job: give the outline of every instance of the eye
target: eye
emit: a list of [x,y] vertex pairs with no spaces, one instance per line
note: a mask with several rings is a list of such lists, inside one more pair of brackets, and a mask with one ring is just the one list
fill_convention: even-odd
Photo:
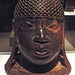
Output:
[[28,22],[24,22],[20,24],[20,28],[24,30],[33,29],[34,29],[34,25],[33,27],[32,23]]
[[49,25],[45,28],[48,29],[50,31],[54,32],[52,33],[57,33],[60,28],[58,24],[53,24]]
[[32,29],[33,27],[33,25],[31,24],[25,24],[27,25],[26,28]]
[[56,30],[57,28],[58,27],[54,24],[50,25],[46,27],[48,30]]
[[52,31],[54,33],[58,33],[61,28],[60,24],[56,21],[58,20],[53,20],[50,24],[48,23],[49,24],[45,26],[47,30]]
[[48,27],[53,29],[55,26],[56,25],[51,25]]

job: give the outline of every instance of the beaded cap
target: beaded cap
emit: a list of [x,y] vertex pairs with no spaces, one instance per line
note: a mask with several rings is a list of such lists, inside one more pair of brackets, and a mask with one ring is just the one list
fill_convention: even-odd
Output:
[[63,8],[60,2],[58,1],[60,0],[19,0],[19,1],[16,6],[15,8],[14,15],[14,19],[24,17],[45,17],[57,19],[62,20],[64,20],[64,13]]

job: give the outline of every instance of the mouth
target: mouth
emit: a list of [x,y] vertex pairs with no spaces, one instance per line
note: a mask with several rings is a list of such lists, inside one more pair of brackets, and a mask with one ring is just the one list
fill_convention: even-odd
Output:
[[39,58],[45,58],[53,54],[53,51],[51,50],[46,49],[42,50],[32,50],[33,55]]

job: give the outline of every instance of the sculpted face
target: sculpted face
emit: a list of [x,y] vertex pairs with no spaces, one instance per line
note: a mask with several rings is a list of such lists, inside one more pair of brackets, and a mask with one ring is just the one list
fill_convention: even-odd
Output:
[[[65,54],[64,47],[64,15],[64,11],[62,6],[59,1],[60,0],[19,0],[17,4],[16,5],[14,13],[13,27],[14,31],[14,47],[11,55],[5,67],[7,73],[10,74],[15,73],[29,75],[35,75],[35,73],[39,75],[57,75],[62,75],[62,71],[63,73],[68,75],[70,68],[68,61]],[[18,66],[15,66],[17,62]],[[61,71],[61,74],[60,73]],[[65,73],[66,72],[68,73]]]
[[40,65],[44,65],[49,63],[55,59],[57,56],[58,58],[59,53],[61,49],[62,41],[62,23],[59,21],[53,19],[45,18],[23,18],[18,20],[19,22],[17,33],[18,43],[19,48],[24,57],[29,61],[35,64]]

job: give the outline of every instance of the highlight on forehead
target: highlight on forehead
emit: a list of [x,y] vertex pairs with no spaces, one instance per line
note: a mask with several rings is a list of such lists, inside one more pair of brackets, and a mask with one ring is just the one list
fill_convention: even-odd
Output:
[[31,17],[29,16],[34,17],[47,17],[56,19],[63,20],[64,18],[64,13],[63,8],[59,1],[60,0],[19,0],[19,1],[16,6],[15,9],[14,14],[14,18],[25,17]]

